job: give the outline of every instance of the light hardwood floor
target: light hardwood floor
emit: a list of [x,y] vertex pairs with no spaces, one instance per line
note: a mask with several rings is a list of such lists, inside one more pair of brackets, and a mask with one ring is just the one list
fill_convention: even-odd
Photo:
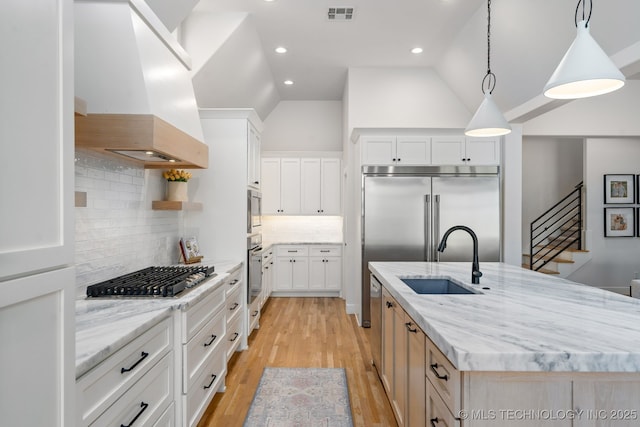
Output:
[[242,426],[261,376],[264,367],[344,367],[346,372],[354,426],[396,426],[395,418],[383,388],[371,363],[369,340],[370,329],[358,327],[355,316],[346,314],[344,300],[337,298],[271,298],[263,308],[260,321],[260,328],[252,333],[249,339],[249,349],[234,355],[229,363],[226,381],[226,391],[216,395],[197,427]]

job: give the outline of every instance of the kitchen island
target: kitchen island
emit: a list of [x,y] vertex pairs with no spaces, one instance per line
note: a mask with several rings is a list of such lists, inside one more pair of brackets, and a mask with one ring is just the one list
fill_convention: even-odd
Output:
[[[383,309],[383,338],[382,377],[401,425],[415,408],[406,401],[415,398],[410,390],[416,372],[410,348],[400,359],[407,358],[410,370],[404,373],[400,361],[393,359],[398,347],[407,346],[415,334],[402,338],[402,326],[413,332],[419,328],[424,334],[425,345],[424,362],[427,425],[495,426],[500,425],[580,425],[638,425],[640,406],[640,301],[610,292],[500,263],[481,263],[483,275],[478,285],[471,285],[471,263],[372,262],[368,268],[382,285],[389,299]],[[479,293],[458,295],[418,295],[401,280],[408,278],[449,278]],[[384,379],[386,371],[390,357],[401,378]],[[402,308],[404,315],[385,316],[385,309]],[[396,322],[394,335],[388,324],[392,320]],[[389,353],[390,343],[397,348]]]

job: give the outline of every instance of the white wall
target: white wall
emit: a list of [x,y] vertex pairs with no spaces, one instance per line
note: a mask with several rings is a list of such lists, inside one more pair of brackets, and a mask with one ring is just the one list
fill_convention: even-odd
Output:
[[529,253],[530,229],[531,222],[573,190],[576,185],[583,180],[583,139],[577,138],[523,137],[522,170],[522,235],[523,253]]
[[269,115],[264,122],[264,130],[262,134],[262,151],[342,151],[342,134],[343,110],[341,101],[281,101]]
[[76,224],[75,231],[75,254],[78,294],[82,295],[88,285],[153,265],[176,264],[179,260],[178,243],[183,227],[182,212],[168,211],[155,211],[151,209],[152,200],[164,200],[166,181],[161,177],[162,170],[145,170],[138,164],[109,155],[82,150],[76,150],[75,191],[87,192],[87,207],[75,207]]
[[354,128],[453,128],[464,129],[471,117],[471,113],[461,102],[457,96],[444,82],[434,70],[427,68],[350,68],[348,75],[349,109],[349,135]]
[[592,261],[571,275],[568,279],[594,286],[605,288],[625,288],[618,291],[628,291],[629,282],[633,277],[634,272],[640,272],[640,238],[604,237],[604,221],[603,174],[640,174],[640,138],[620,139],[602,139],[587,139],[585,143],[585,159],[584,163],[587,207],[587,230],[591,237],[587,246],[593,256]]

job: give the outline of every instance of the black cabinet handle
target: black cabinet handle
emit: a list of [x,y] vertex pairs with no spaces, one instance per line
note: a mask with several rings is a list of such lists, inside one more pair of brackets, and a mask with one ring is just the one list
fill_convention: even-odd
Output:
[[237,302],[235,303],[231,306],[229,310],[232,311],[236,309],[239,305]]
[[258,315],[259,311],[256,310],[252,315],[252,317],[256,317]]
[[438,366],[437,362],[436,364],[431,364],[430,367],[432,371],[438,379],[445,380],[443,381],[448,381],[448,375],[441,375],[437,370]]
[[399,158],[397,158],[397,162],[400,162],[402,160]]
[[287,250],[288,253],[296,253],[299,251],[295,250]]
[[296,260],[295,259],[291,261],[293,261],[295,264]]
[[235,332],[234,335],[234,337],[228,341],[234,342],[232,341],[234,341],[238,338],[239,334],[240,333]]
[[389,309],[393,307],[393,304],[389,301],[386,302],[386,307]]
[[259,184],[259,181],[255,181],[252,183],[256,184]]
[[239,282],[239,279],[235,279],[233,280],[228,284],[231,286],[232,286]]
[[205,390],[211,387],[215,380],[217,376],[214,374],[210,375],[212,376],[212,380],[211,381],[208,385],[202,387],[205,389]]
[[437,418],[430,419],[430,423],[432,427],[437,427],[437,423],[438,424],[440,420],[436,417]]
[[328,253],[331,251],[329,250],[320,250],[321,253]]
[[417,333],[417,328],[412,329],[411,327],[412,323],[410,322],[406,322],[405,325],[408,331],[413,333]]
[[131,421],[128,425],[121,424],[121,427],[131,427],[135,422],[142,414],[147,408],[150,405],[147,403],[141,402],[141,409],[138,413]]
[[217,338],[217,336],[215,335],[211,335],[211,341],[207,342],[209,343],[204,343],[204,347],[210,346]]
[[141,354],[141,358],[130,367],[128,368],[121,368],[121,374],[131,371],[136,368],[136,366],[140,364],[149,354],[149,353],[143,351]]

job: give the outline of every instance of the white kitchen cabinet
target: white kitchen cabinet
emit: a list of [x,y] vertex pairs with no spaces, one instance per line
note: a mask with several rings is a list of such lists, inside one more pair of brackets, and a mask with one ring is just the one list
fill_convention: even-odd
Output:
[[[173,322],[168,318],[158,323],[136,338],[78,379],[76,383],[77,395],[77,426],[127,424],[137,413],[150,424],[173,402]],[[149,406],[142,405],[138,392],[146,393],[146,402],[143,397],[142,402]],[[147,391],[149,384],[155,384],[157,391]],[[133,389],[140,391],[132,393]]]
[[338,245],[277,245],[275,253],[276,270],[275,275],[276,279],[273,294],[277,296],[326,296],[339,295],[342,288],[342,247]]
[[475,138],[460,136],[448,136],[444,137],[432,137],[432,163],[439,165],[500,165],[500,138]]
[[247,184],[248,186],[259,190],[261,185],[261,137],[256,128],[250,123],[248,123],[248,141],[247,154],[248,158],[247,173]]
[[74,197],[74,149],[73,4],[72,0],[3,0],[0,4],[0,24],[4,36],[2,77],[0,81],[0,125],[4,163],[3,174],[5,181],[0,187],[0,340],[0,411],[3,426],[67,426],[75,424],[75,338]]
[[273,289],[274,277],[275,270],[274,257],[274,252],[273,248],[268,248],[270,249],[264,251],[262,255],[262,298],[261,307],[265,304],[270,296]]
[[262,210],[264,215],[294,215],[301,213],[301,191],[300,168],[300,158],[264,158],[262,161],[262,177],[263,201]]
[[304,214],[321,215],[339,215],[341,211],[341,163],[340,159],[332,158],[301,158],[301,192],[302,202],[301,211]]
[[341,246],[312,247],[310,248],[309,267],[309,289],[322,290],[340,290],[342,283],[341,277],[342,271],[342,267]]
[[362,165],[427,165],[431,164],[431,144],[430,137],[424,136],[366,136],[362,138],[362,145],[361,149],[362,157]]

